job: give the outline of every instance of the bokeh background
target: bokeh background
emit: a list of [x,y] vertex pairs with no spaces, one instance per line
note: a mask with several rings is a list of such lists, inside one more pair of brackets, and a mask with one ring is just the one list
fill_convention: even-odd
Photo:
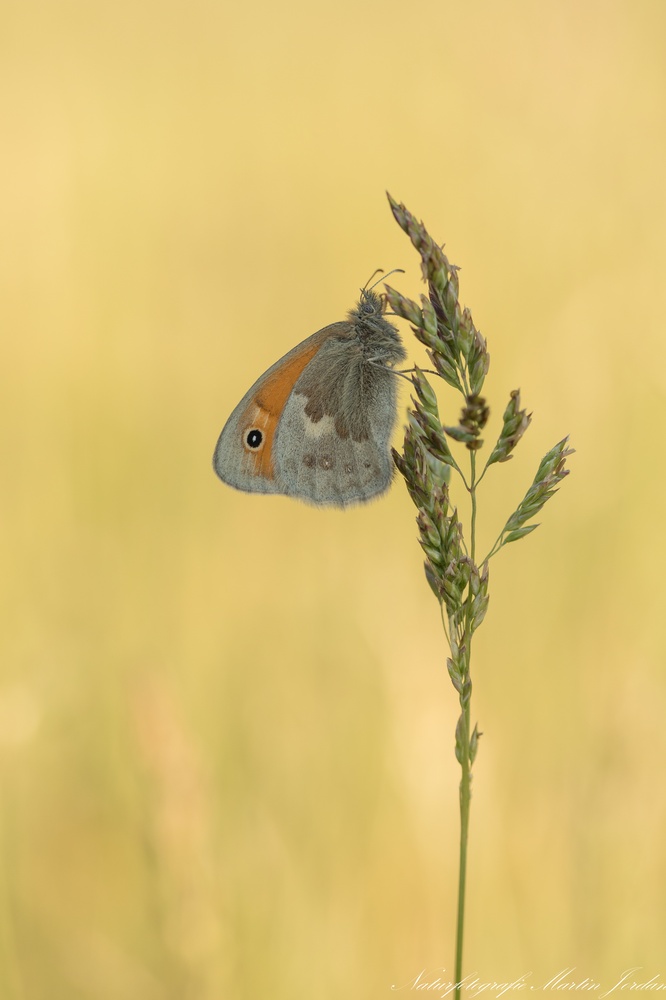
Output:
[[[609,988],[628,967],[666,978],[666,786],[663,437],[666,388],[666,7],[658,0],[359,3],[66,2],[10,1],[1,11],[0,372],[2,625],[0,631],[0,997],[4,1000],[332,1000],[388,997],[419,975],[452,974],[458,833],[455,694],[447,678],[439,612],[424,579],[410,501],[401,481],[380,502],[344,512],[311,509],[289,499],[236,494],[214,478],[210,458],[220,427],[251,381],[297,341],[345,314],[376,267],[406,269],[392,281],[412,297],[421,291],[417,256],[389,213],[385,189],[410,206],[461,268],[461,295],[490,344],[491,440],[511,389],[518,387],[534,421],[513,462],[491,470],[481,498],[480,547],[489,546],[549,447],[570,432],[573,473],[542,515],[543,527],[492,562],[490,611],[475,647],[474,715],[484,733],[474,774],[465,968],[491,981],[528,974],[538,987],[566,968]],[[454,423],[459,402],[442,394],[442,408]]]

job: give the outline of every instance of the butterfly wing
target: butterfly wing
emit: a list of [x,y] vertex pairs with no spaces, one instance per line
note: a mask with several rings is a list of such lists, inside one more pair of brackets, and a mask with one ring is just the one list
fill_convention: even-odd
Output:
[[395,376],[385,367],[368,363],[359,344],[354,338],[340,337],[326,341],[303,370],[287,399],[277,429],[274,448],[275,478],[281,485],[280,491],[319,505],[345,506],[367,500],[384,492],[391,485],[393,465],[389,452],[389,443],[396,415],[396,395]]
[[247,392],[229,417],[218,439],[213,460],[215,472],[225,483],[239,490],[263,493],[286,493],[284,485],[276,476],[274,453],[276,431],[287,401],[304,369],[311,363],[325,341],[348,328],[349,323],[336,323],[322,329],[298,345],[266,371]]

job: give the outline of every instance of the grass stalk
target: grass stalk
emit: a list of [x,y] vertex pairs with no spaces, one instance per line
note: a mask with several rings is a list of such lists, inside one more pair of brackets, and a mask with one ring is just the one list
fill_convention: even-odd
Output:
[[[565,437],[545,455],[524,498],[506,522],[484,562],[476,564],[477,494],[480,482],[494,464],[507,462],[532,419],[520,406],[520,390],[512,391],[503,415],[502,429],[478,479],[476,473],[476,454],[483,446],[481,435],[489,416],[489,408],[481,393],[490,362],[486,341],[475,327],[469,310],[459,305],[457,268],[449,263],[440,246],[406,208],[388,196],[393,215],[420,255],[422,274],[428,288],[419,305],[390,286],[385,286],[386,299],[393,312],[409,321],[416,339],[425,346],[434,373],[449,387],[462,395],[464,402],[458,423],[449,425],[440,420],[438,396],[423,370],[416,366],[411,380],[415,390],[402,452],[393,451],[394,462],[402,474],[417,511],[418,538],[425,555],[425,577],[440,604],[441,617],[450,652],[446,665],[461,708],[455,734],[455,754],[460,766],[460,840],[455,954],[455,1000],[459,1000],[462,978],[472,769],[476,757],[480,732],[471,722],[471,652],[473,635],[484,619],[489,601],[489,562],[505,545],[530,533],[539,525],[528,524],[550,498],[568,472],[565,459],[571,454]],[[471,510],[467,540],[449,489],[452,474],[460,478],[460,487],[470,494]],[[451,449],[464,446],[470,454],[470,478],[468,484]]]

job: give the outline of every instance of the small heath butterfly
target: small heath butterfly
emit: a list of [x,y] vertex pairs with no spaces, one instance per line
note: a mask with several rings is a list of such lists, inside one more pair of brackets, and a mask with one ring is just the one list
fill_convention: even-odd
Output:
[[358,303],[345,321],[334,323],[313,334],[284,356],[257,380],[233,411],[218,439],[213,462],[217,475],[230,486],[247,492],[285,494],[319,505],[343,507],[375,497],[389,488],[394,470],[388,447],[397,411],[397,386],[392,367],[406,357],[399,333],[384,317],[384,301],[370,289],[363,289]]

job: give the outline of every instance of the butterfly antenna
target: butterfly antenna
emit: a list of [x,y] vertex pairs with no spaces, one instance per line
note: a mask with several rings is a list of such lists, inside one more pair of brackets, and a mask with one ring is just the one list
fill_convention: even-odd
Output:
[[[382,268],[378,268],[371,276],[363,287],[362,291],[372,291],[382,280],[386,280],[391,275],[395,273],[405,273],[404,269],[395,268],[385,274]],[[369,284],[378,273],[380,276],[373,284]]]
[[383,275],[383,269],[377,268],[372,274],[361,290],[362,291],[371,290],[374,286],[374,284],[378,283],[381,279],[380,277],[373,285],[369,285],[373,280],[377,274]]
[[402,273],[402,274],[406,273],[404,269],[399,268],[395,268],[390,271],[384,276],[384,280],[388,279],[392,274],[397,273]]

